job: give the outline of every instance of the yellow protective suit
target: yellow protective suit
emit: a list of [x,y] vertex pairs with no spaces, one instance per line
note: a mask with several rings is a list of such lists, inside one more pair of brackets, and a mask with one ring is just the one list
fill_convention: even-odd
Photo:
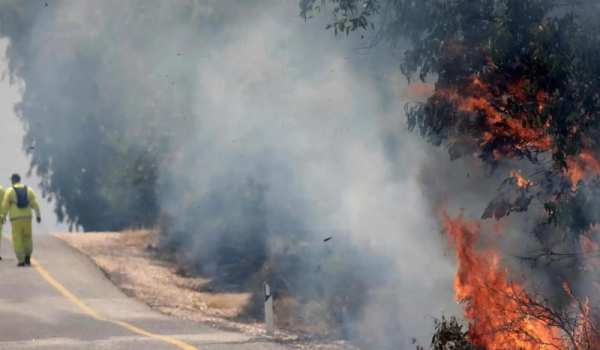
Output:
[[37,218],[41,217],[39,206],[34,192],[29,187],[27,192],[29,204],[28,208],[17,208],[17,197],[14,188],[24,188],[23,184],[16,184],[6,190],[3,197],[1,209],[2,220],[5,221],[7,214],[11,221],[13,245],[19,263],[25,263],[25,257],[30,257],[33,251],[32,238],[32,224],[33,212],[34,210]]
[[29,220],[21,219],[11,221],[12,231],[12,235],[13,245],[16,256],[19,263],[24,263],[26,257],[31,257],[33,251],[32,230],[32,222],[31,217]]

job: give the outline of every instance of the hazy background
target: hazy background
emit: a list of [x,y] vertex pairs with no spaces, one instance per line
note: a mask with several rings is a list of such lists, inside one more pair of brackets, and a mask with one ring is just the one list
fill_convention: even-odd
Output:
[[[12,41],[9,55],[15,86],[3,81],[3,123],[9,123],[18,141],[20,127],[12,112],[13,103],[20,102],[19,111],[31,128],[27,142],[36,146],[32,154],[41,173],[45,189],[62,200],[61,214],[88,230],[155,224],[160,213],[171,218],[163,236],[185,264],[193,264],[199,273],[221,277],[232,265],[238,269],[233,285],[244,286],[245,280],[270,270],[278,286],[301,301],[308,323],[328,311],[309,313],[316,301],[338,309],[334,303],[348,304],[353,311],[336,315],[348,338],[376,349],[413,349],[412,338],[428,344],[434,317],[457,312],[452,289],[454,266],[439,227],[439,205],[446,200],[446,180],[466,176],[460,164],[450,165],[443,151],[436,150],[406,130],[403,105],[407,98],[406,83],[398,72],[395,51],[385,45],[365,50],[373,42],[368,38],[334,36],[324,29],[328,19],[320,17],[306,24],[295,1],[260,0],[244,1],[95,1],[3,2],[0,8],[0,31]],[[24,171],[28,167],[18,142],[12,146]],[[477,208],[481,202],[467,191],[464,195]],[[139,214],[151,213],[140,221]]]
[[[24,133],[23,126],[18,119],[14,110],[15,104],[20,101],[23,83],[15,81],[12,85],[8,76],[6,54],[7,40],[1,38],[0,43],[0,130],[2,130],[2,137],[0,137],[0,154],[2,158],[0,162],[0,184],[5,188],[10,185],[9,179],[11,174],[17,172],[23,177],[23,182],[34,189],[36,193],[40,198],[40,203],[42,207],[43,223],[35,229],[35,233],[41,233],[46,234],[52,232],[62,231],[67,228],[63,225],[59,224],[53,209],[52,205],[41,198],[41,192],[38,187],[39,179],[35,175],[27,176],[29,169],[29,160],[22,148],[22,140]],[[9,232],[10,225],[5,225],[2,232]]]
[[[306,24],[296,1],[260,0],[232,1],[220,0],[36,1],[0,0],[0,35],[11,41],[7,55],[13,86],[2,80],[3,167],[0,180],[16,170],[25,173],[29,166],[19,141],[24,133],[13,112],[15,106],[27,129],[25,143],[37,177],[28,179],[56,199],[58,217],[87,231],[161,226],[162,249],[172,252],[176,261],[193,272],[220,279],[223,284],[261,294],[261,287],[250,282],[271,279],[276,291],[294,296],[301,304],[300,315],[307,323],[333,317],[343,336],[374,349],[413,349],[412,337],[427,345],[434,317],[457,313],[452,287],[455,266],[439,224],[440,208],[447,207],[453,215],[462,210],[467,218],[478,218],[502,181],[514,168],[528,170],[517,162],[503,164],[492,174],[472,157],[450,162],[445,151],[426,144],[416,133],[407,132],[403,106],[412,96],[398,70],[400,48],[381,43],[375,46],[373,34],[334,37],[325,27],[329,15],[318,16]],[[509,264],[531,243],[528,233],[536,215],[513,214],[501,242]],[[50,213],[46,213],[48,229],[56,229]]]

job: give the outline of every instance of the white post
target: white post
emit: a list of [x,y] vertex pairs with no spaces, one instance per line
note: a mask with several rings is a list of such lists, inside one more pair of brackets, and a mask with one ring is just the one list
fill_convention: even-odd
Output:
[[273,336],[274,332],[273,308],[273,300],[270,286],[265,282],[264,286],[265,296],[264,310],[265,314],[265,318],[266,334],[269,336]]

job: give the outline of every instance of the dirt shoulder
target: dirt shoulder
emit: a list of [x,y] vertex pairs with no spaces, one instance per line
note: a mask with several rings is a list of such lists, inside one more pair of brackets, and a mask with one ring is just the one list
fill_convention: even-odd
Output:
[[[56,236],[92,259],[111,281],[128,295],[145,303],[154,309],[165,314],[180,318],[199,322],[223,329],[238,331],[253,336],[264,336],[263,323],[252,321],[243,314],[246,306],[252,297],[251,293],[225,293],[203,291],[203,287],[210,283],[209,279],[193,276],[180,275],[178,269],[172,262],[161,259],[151,251],[157,235],[150,231],[128,231],[121,233],[73,233],[57,234]],[[356,349],[342,342],[323,343],[285,331],[279,330],[274,337],[274,341],[281,342],[304,349]]]

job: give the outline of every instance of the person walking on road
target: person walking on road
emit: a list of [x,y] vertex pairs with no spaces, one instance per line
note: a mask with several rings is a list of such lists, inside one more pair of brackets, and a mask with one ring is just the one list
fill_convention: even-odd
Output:
[[34,192],[29,188],[21,183],[21,178],[19,174],[13,174],[11,177],[12,186],[5,191],[2,202],[1,209],[1,216],[2,222],[5,222],[7,214],[11,222],[13,244],[19,267],[31,265],[31,257],[33,249],[32,234],[32,225],[33,211],[35,211],[37,223],[41,223],[41,215],[39,206]]

